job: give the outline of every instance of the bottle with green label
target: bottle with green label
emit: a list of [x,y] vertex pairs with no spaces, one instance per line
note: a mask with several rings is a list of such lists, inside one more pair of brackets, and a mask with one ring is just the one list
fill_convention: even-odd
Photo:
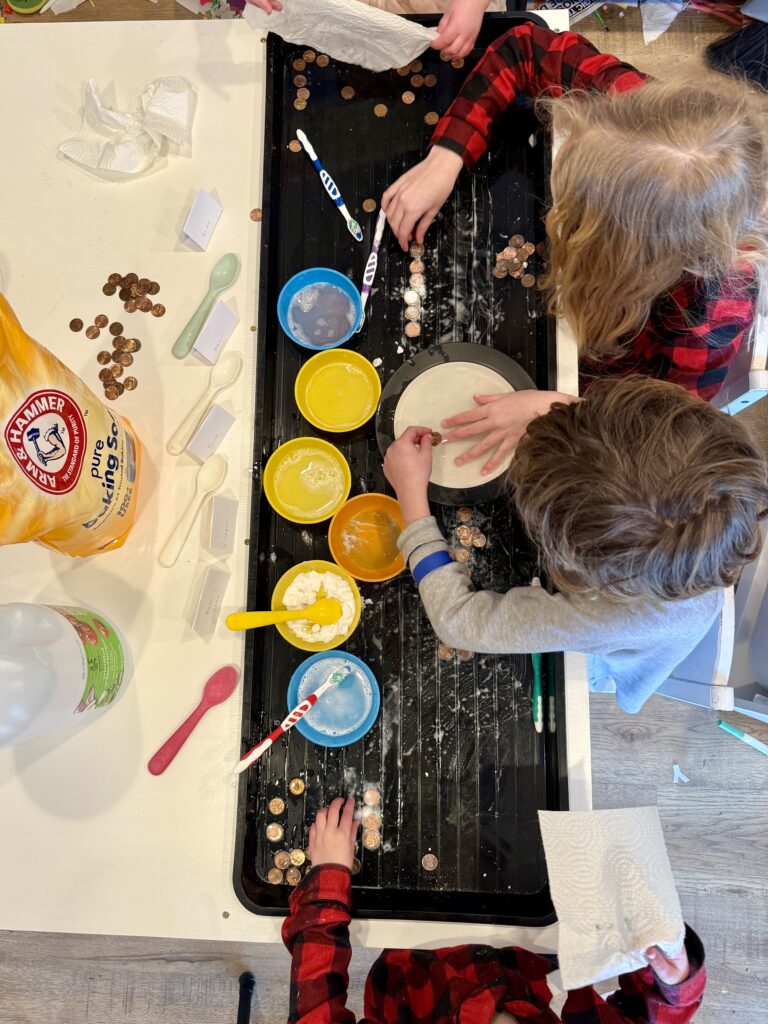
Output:
[[129,666],[128,650],[118,630],[108,618],[89,609],[68,606],[13,603],[0,606],[0,748],[89,723],[113,706],[125,688]]

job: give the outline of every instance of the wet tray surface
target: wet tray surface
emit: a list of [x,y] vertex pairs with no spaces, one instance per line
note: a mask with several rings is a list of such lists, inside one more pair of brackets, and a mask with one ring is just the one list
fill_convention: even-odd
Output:
[[[363,870],[353,878],[355,911],[360,916],[424,917],[539,924],[553,918],[536,810],[567,807],[562,659],[556,658],[558,731],[536,735],[531,722],[532,665],[528,656],[477,655],[444,661],[409,574],[384,583],[360,585],[364,603],[362,623],[345,647],[371,667],[381,686],[381,713],[372,731],[349,748],[324,749],[307,742],[295,729],[241,777],[234,882],[242,903],[257,913],[285,913],[290,887],[266,882],[277,849],[306,848],[308,830],[317,808],[338,794],[354,795],[360,805],[365,787],[381,789],[382,846],[359,854]],[[294,379],[310,354],[293,344],[279,329],[275,308],[281,285],[297,271],[314,265],[336,268],[360,285],[377,217],[361,207],[425,155],[431,130],[424,116],[445,111],[485,45],[513,25],[514,14],[487,18],[480,48],[458,68],[427,52],[420,74],[437,76],[437,86],[415,88],[395,71],[376,75],[335,62],[294,69],[304,50],[269,36],[265,175],[253,495],[248,608],[267,608],[277,579],[295,563],[328,556],[327,523],[300,528],[272,512],[260,488],[261,470],[275,448],[290,437],[321,434],[302,419],[294,403]],[[515,232],[536,243],[543,239],[542,211],[547,199],[549,142],[528,108],[517,105],[495,127],[495,143],[471,175],[465,173],[426,238],[422,336],[406,338],[403,293],[409,286],[410,260],[387,230],[364,328],[348,345],[376,363],[383,383],[412,355],[434,343],[463,342],[491,345],[518,361],[541,389],[555,385],[554,332],[536,290],[492,275],[496,255]],[[305,655],[283,641],[273,629],[247,633],[242,749],[252,746],[285,716],[287,682]],[[475,506],[473,522],[487,535],[487,547],[473,552],[469,564],[476,586],[500,591],[528,582],[538,571],[528,540],[503,500]],[[373,420],[352,434],[325,435],[349,459],[353,494],[386,490]],[[288,149],[298,127],[304,129],[364,232],[365,242],[356,244],[324,190],[306,154]],[[457,509],[434,506],[441,528],[456,543]],[[295,74],[305,75],[310,93],[305,110],[295,109]],[[284,842],[268,843],[264,827],[275,820],[285,826]],[[276,795],[286,802],[285,812],[274,817],[266,805]],[[288,782],[300,776],[307,787],[299,797],[289,794]],[[429,852],[438,858],[437,871],[424,870],[421,859]],[[356,90],[353,100],[341,98],[345,85]],[[388,107],[385,118],[373,114],[377,103]],[[403,103],[404,90],[415,92],[415,103]]]

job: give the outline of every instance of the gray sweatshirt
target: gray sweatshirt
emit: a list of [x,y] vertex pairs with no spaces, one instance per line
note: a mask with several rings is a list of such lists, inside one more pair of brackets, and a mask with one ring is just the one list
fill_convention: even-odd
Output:
[[[427,614],[438,638],[451,647],[486,653],[529,653],[567,650],[599,656],[599,672],[614,679],[618,704],[626,711],[634,714],[704,637],[722,608],[722,589],[696,597],[672,601],[634,599],[619,603],[599,596],[549,594],[543,587],[516,587],[505,593],[475,590],[465,566],[453,561],[426,574],[418,588]],[[411,570],[430,553],[449,550],[434,517],[425,517],[410,525],[400,536],[398,544]]]

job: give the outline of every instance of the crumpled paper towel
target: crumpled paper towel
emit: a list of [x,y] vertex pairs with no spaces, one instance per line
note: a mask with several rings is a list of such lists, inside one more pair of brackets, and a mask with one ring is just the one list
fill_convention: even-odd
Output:
[[106,107],[94,79],[87,82],[81,129],[78,134],[59,145],[58,152],[79,164],[99,172],[112,172],[128,176],[142,173],[152,165],[159,154],[164,138],[177,144],[189,140],[196,99],[194,87],[183,77],[174,76],[158,79],[150,83],[140,98],[141,110],[135,113],[123,112]]
[[558,958],[563,983],[568,991],[647,966],[644,950],[655,944],[668,956],[677,953],[684,939],[685,928],[656,807],[644,807],[583,812],[538,812],[552,896],[559,923]]
[[243,16],[251,27],[266,32],[272,31],[288,42],[312,47],[338,60],[378,72],[407,65],[424,51],[437,34],[436,28],[429,29],[408,20],[367,5],[356,0],[287,0],[282,12],[274,11],[269,15],[247,2]]

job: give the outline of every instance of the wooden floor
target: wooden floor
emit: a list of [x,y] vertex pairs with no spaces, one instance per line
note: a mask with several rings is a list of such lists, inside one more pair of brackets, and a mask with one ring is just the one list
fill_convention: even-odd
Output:
[[[623,714],[609,695],[593,696],[591,714],[595,807],[658,804],[685,915],[702,936],[708,953],[709,987],[697,1024],[768,1024],[768,760],[716,728],[716,716],[655,697],[638,717]],[[0,1024],[29,1024],[43,1020],[51,1024],[223,1024],[234,1020],[239,973],[250,968],[257,977],[253,1024],[277,1024],[286,1018],[288,958],[282,946],[0,932]],[[643,46],[637,11],[620,18],[615,9],[606,15],[611,32],[606,34],[592,18],[578,27],[598,45],[658,75],[684,54],[694,54],[723,32],[723,23],[690,11],[684,13],[666,35],[648,49]],[[188,17],[186,11],[169,0],[95,0],[60,20]],[[351,1006],[360,1014],[363,982],[376,951],[354,950]],[[398,0],[399,9],[424,11],[440,5],[419,0]],[[673,785],[673,764],[678,762],[691,781],[686,785]],[[768,728],[746,722],[746,727],[768,742]],[[377,0],[380,7],[394,0]]]

